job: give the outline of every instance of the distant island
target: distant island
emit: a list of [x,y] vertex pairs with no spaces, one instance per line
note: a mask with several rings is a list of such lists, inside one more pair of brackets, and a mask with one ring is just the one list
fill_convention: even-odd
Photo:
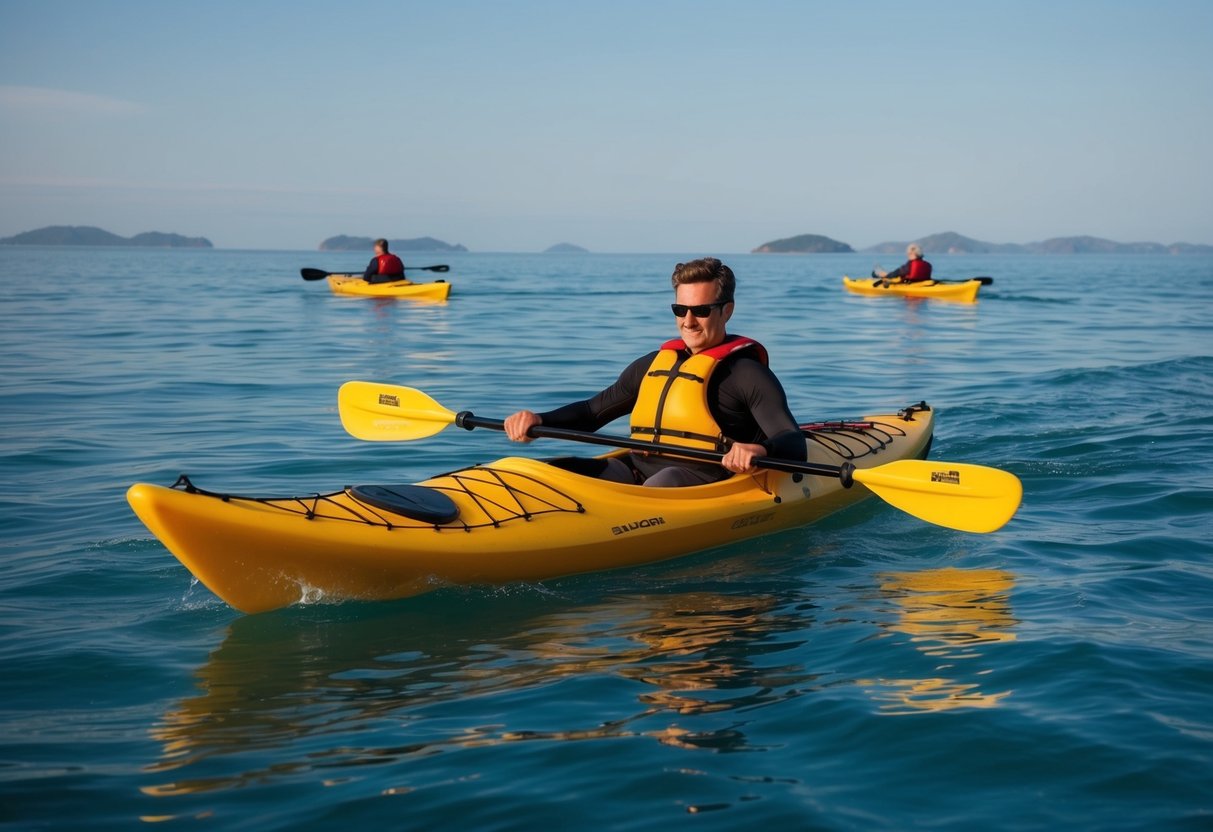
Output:
[[848,244],[837,241],[825,236],[813,234],[802,234],[797,236],[771,241],[753,249],[751,253],[851,253],[855,250]]
[[[396,252],[468,252],[467,248],[459,244],[452,245],[432,237],[410,238],[388,238],[391,251]],[[320,242],[319,251],[371,251],[375,238],[338,235]]]
[[589,253],[587,249],[577,245],[565,242],[561,242],[551,246],[544,251],[544,253]]
[[954,232],[944,232],[905,242],[885,242],[864,250],[865,252],[901,256],[910,242],[916,242],[926,254],[1158,254],[1162,255],[1213,254],[1213,246],[1179,242],[1168,245],[1152,242],[1123,243],[1091,236],[1058,237],[1026,244],[1004,243],[993,243],[972,239]]
[[158,232],[145,232],[126,238],[96,227],[86,226],[49,226],[0,239],[0,245],[81,246],[117,246],[171,248],[213,248],[211,241],[203,237],[187,237],[179,234]]

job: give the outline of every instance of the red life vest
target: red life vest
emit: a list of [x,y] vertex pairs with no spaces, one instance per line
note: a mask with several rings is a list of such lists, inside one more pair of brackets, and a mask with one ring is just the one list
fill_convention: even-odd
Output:
[[[758,359],[765,365],[769,364],[768,354],[766,348],[758,342],[745,336],[733,335],[728,335],[722,343],[711,348],[701,351],[700,355],[704,355],[710,357],[716,361],[720,361],[729,356],[744,349],[752,347],[756,350]],[[673,339],[662,344],[661,350],[686,351],[687,347],[683,339]]]
[[903,279],[907,282],[912,282],[931,279],[932,271],[932,267],[930,263],[920,258],[910,260],[908,273]]
[[404,264],[395,254],[388,253],[377,256],[378,264],[378,274],[383,275],[402,275],[404,272]]

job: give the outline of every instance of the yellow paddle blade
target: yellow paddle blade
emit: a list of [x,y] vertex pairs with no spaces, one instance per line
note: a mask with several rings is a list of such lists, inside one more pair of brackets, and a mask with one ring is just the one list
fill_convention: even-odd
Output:
[[1010,520],[1019,506],[1022,498],[1022,484],[1014,475],[998,469],[971,464],[922,460],[901,460],[870,469],[856,469],[852,478],[867,487],[891,505],[928,522],[954,529],[977,533],[994,532]]
[[404,441],[420,439],[436,434],[455,421],[456,414],[419,390],[407,387],[360,381],[351,381],[341,385],[338,398],[339,412],[342,423],[347,432],[358,439],[373,441]]

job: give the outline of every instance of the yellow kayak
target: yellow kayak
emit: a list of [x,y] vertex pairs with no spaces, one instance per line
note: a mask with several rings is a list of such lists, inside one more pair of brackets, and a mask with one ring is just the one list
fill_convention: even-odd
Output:
[[[126,498],[140,519],[201,582],[230,605],[249,614],[321,599],[393,599],[419,594],[443,585],[534,581],[654,562],[807,524],[869,495],[869,490],[858,482],[848,490],[837,478],[764,470],[705,485],[681,488],[652,488],[593,479],[536,459],[509,457],[408,485],[360,486],[331,493],[285,498],[248,497],[205,491],[183,477],[171,488],[141,483],[130,487]],[[870,468],[897,460],[925,458],[931,442],[935,413],[923,404],[853,422],[830,422],[804,426],[809,462]]]
[[982,281],[975,279],[956,282],[943,282],[931,280],[908,283],[894,283],[883,287],[875,278],[851,278],[844,275],[843,282],[846,289],[857,294],[872,296],[895,296],[928,298],[970,303],[975,302]]
[[443,280],[428,282],[413,282],[406,279],[387,283],[369,283],[359,275],[352,274],[346,275],[333,274],[327,277],[331,290],[336,294],[379,297],[420,299],[437,301],[446,300],[450,293],[451,284]]

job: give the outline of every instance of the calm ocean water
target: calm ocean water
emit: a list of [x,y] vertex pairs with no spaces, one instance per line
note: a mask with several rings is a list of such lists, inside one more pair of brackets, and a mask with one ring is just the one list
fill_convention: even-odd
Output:
[[[244,617],[212,597],[137,521],[122,498],[132,481],[170,483],[183,471],[204,487],[241,492],[304,493],[362,481],[406,481],[518,451],[494,433],[452,431],[408,446],[359,443],[341,431],[336,387],[354,377],[418,386],[451,407],[498,417],[520,406],[547,408],[605,386],[625,363],[673,334],[667,278],[678,256],[455,255],[409,262],[451,262],[452,300],[443,306],[339,297],[298,277],[298,267],[359,268],[363,256],[296,252],[0,249],[0,529],[0,824],[13,828],[349,829],[384,828],[731,830],[759,823],[782,829],[1213,829],[1213,338],[1213,258],[936,257],[941,273],[994,275],[977,306],[854,297],[841,291],[840,275],[871,270],[871,256],[728,256],[741,284],[733,329],[766,342],[798,417],[846,418],[927,398],[940,412],[933,457],[1002,467],[1022,477],[1026,500],[1017,518],[996,535],[974,536],[929,526],[873,499],[811,527],[651,567],[529,585],[449,589],[397,603],[321,604]],[[539,456],[564,450],[549,441],[524,450]]]

